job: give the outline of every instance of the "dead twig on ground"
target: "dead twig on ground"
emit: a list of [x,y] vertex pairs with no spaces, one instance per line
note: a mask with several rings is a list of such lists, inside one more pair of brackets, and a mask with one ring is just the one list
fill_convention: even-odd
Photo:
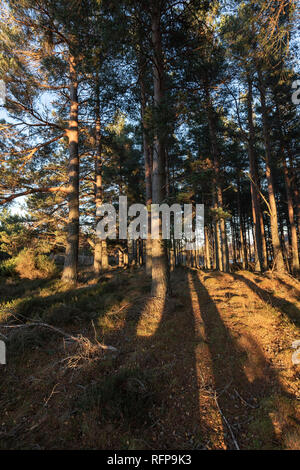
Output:
[[[0,328],[11,329],[21,328],[36,327],[41,327],[49,329],[63,336],[71,341],[73,341],[82,344],[83,341],[90,341],[86,338],[81,335],[76,336],[72,335],[69,334],[58,328],[43,322],[31,322],[29,323],[17,325],[0,325]],[[97,341],[97,346],[104,350],[110,350],[115,352],[119,351],[115,347],[107,345],[102,344]]]
[[240,450],[239,446],[234,434],[230,425],[228,421],[222,411],[219,405],[217,398],[216,394],[214,398],[219,412],[223,420],[227,426],[231,435],[233,441],[235,446],[236,450]]
[[59,384],[55,384],[49,396],[46,401],[45,400],[44,406],[47,406],[48,403],[51,398],[55,393],[59,393],[60,392],[55,392],[55,390],[58,385]]
[[253,409],[257,409],[259,407],[256,405],[252,405],[243,399],[243,398],[238,392],[235,388],[234,390],[235,392],[238,397],[242,402],[243,403],[247,406],[248,406]]

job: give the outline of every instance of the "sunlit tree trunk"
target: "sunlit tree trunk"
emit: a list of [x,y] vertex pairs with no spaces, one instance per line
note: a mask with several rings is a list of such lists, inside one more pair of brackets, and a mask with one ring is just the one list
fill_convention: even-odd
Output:
[[214,246],[214,250],[213,269],[216,270],[220,270],[222,263],[221,246],[219,230],[219,223],[217,217],[217,207],[215,191],[216,180],[215,179],[215,174],[213,177],[213,182],[212,199],[213,203],[212,206],[214,211],[213,220],[213,224]]
[[68,168],[69,182],[68,205],[69,212],[68,216],[66,252],[62,279],[75,284],[77,279],[79,241],[79,161],[78,142],[79,138],[78,123],[78,83],[75,58],[71,55],[69,59],[70,81],[70,111],[69,126],[67,133],[69,144],[69,164]]
[[265,162],[269,204],[270,214],[270,220],[272,243],[274,255],[274,269],[281,273],[286,271],[278,230],[278,218],[274,187],[271,166],[271,153],[270,132],[268,123],[266,101],[266,91],[261,71],[258,69],[260,98],[261,102],[262,110],[263,130],[265,150]]
[[103,240],[102,242],[102,246],[101,250],[102,254],[101,263],[102,270],[105,270],[109,268],[108,254],[107,251],[107,244],[106,240]]
[[145,75],[144,70],[145,64],[140,59],[140,81],[141,103],[141,119],[142,123],[143,143],[144,164],[145,172],[145,182],[146,200],[146,204],[148,212],[148,236],[146,242],[146,273],[151,275],[152,271],[152,252],[151,245],[152,247],[151,232],[151,215],[152,191],[152,151],[148,135],[148,128],[146,116],[146,96]]
[[[206,99],[206,104],[208,121],[212,152],[214,167],[214,179],[213,183],[216,189],[217,205],[218,209],[223,209],[223,197],[221,185],[220,180],[220,166],[217,142],[217,138],[215,126],[215,118],[208,84],[205,85]],[[229,254],[227,240],[225,219],[221,216],[218,223],[220,228],[221,240],[220,246],[221,250],[221,258],[219,255],[219,264],[222,271],[227,272],[229,271]]]
[[128,251],[124,251],[123,255],[124,257],[124,265],[127,269],[128,267],[128,263],[129,265],[128,260]]
[[242,216],[241,209],[240,195],[240,191],[239,182],[238,184],[237,199],[238,215],[239,219],[240,235],[240,243],[242,259],[242,263],[243,269],[247,269],[248,267],[248,260],[246,242],[244,231]]
[[[102,172],[102,150],[101,127],[100,105],[99,90],[99,82],[97,76],[96,91],[96,97],[95,114],[96,118],[95,127],[95,139],[96,143],[95,162],[95,209],[96,213],[95,216],[96,226],[98,222],[97,211],[101,206],[103,201]],[[94,255],[94,269],[95,275],[99,275],[102,269],[102,240],[96,235]]]
[[292,263],[292,271],[295,273],[299,271],[299,257],[298,244],[297,231],[295,221],[295,217],[293,203],[292,192],[292,188],[288,165],[286,159],[286,151],[284,143],[284,136],[281,121],[280,110],[277,102],[276,104],[276,109],[278,129],[279,133],[280,145],[280,158],[281,158],[284,176],[286,193],[287,197],[288,214],[288,218],[290,226],[291,241]]
[[208,231],[208,227],[205,226],[205,265],[206,269],[210,270],[211,268],[210,248],[209,235]]
[[[160,18],[161,14],[160,7],[160,2],[156,0],[151,1],[151,16],[153,55],[153,73],[154,95],[154,109],[156,117],[156,122],[153,149],[152,195],[152,200],[153,204],[161,204],[165,196],[165,153],[163,132],[165,131],[158,122],[158,117],[162,109],[164,97],[163,78],[164,73],[162,47],[162,42],[160,26]],[[167,251],[166,243],[161,239],[161,218],[159,226],[160,238],[152,240],[152,295],[159,298],[165,298],[169,290],[169,275]]]
[[235,265],[237,260],[236,251],[236,243],[235,230],[234,225],[232,220],[230,225],[231,227],[232,246],[232,254],[233,262]]
[[288,145],[287,150],[289,165],[289,169],[291,189],[294,197],[294,202],[295,212],[297,220],[298,236],[299,239],[300,237],[300,191],[299,189],[300,185],[300,181],[299,172],[295,167],[295,165],[291,150],[289,146]]
[[259,220],[261,233],[262,241],[263,259],[263,268],[265,271],[268,267],[268,261],[267,248],[265,232],[265,228],[263,214],[261,209],[260,208]]
[[255,270],[263,271],[265,264],[263,257],[263,252],[261,228],[260,220],[261,214],[258,176],[256,169],[256,157],[254,147],[254,140],[255,136],[253,120],[252,97],[252,79],[248,74],[247,80],[248,84],[247,107],[249,133],[248,144],[248,151],[250,167],[251,183],[251,195],[253,219],[255,234]]
[[118,266],[120,267],[124,267],[124,254],[122,250],[120,248],[118,251]]
[[298,240],[296,226],[295,221],[293,204],[292,197],[292,192],[289,172],[285,156],[283,155],[283,159],[282,161],[284,173],[285,183],[287,197],[288,211],[288,215],[290,227],[291,235],[292,260],[292,268],[293,272],[299,271],[299,261]]

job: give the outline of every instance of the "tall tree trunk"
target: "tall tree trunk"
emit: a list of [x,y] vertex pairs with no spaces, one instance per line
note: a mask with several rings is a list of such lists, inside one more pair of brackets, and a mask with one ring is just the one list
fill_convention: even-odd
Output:
[[286,159],[286,151],[284,143],[284,131],[282,128],[280,112],[280,109],[275,96],[277,121],[279,134],[280,144],[280,151],[284,175],[285,185],[287,198],[288,212],[288,218],[290,226],[291,240],[292,264],[291,268],[294,273],[299,272],[299,258],[298,243],[296,226],[295,222],[293,202],[292,195],[292,186]]
[[76,68],[76,62],[74,57],[70,56],[69,60],[70,80],[70,113],[69,126],[67,133],[69,144],[69,164],[68,168],[69,182],[68,205],[69,212],[68,216],[66,252],[62,279],[75,284],[77,280],[79,241],[79,163],[78,142],[79,138],[78,121],[78,84]]
[[211,270],[211,265],[210,250],[209,233],[208,228],[209,227],[205,226],[205,265],[206,269]]
[[[209,85],[206,83],[205,87],[206,97],[206,104],[208,121],[212,152],[213,157],[214,169],[214,179],[213,183],[215,186],[217,198],[217,205],[219,209],[223,209],[223,197],[221,185],[220,180],[220,168],[219,155],[218,151],[216,130],[215,125],[215,119],[214,112],[209,89]],[[221,215],[219,222],[220,231],[221,235],[221,256],[222,262],[219,258],[219,262],[221,265],[221,270],[225,272],[229,272],[229,256],[227,240],[225,219]]]
[[299,168],[295,167],[295,164],[293,156],[291,149],[289,145],[287,145],[286,151],[287,151],[289,166],[289,170],[291,189],[293,196],[294,208],[297,221],[296,225],[298,229],[298,238],[300,238],[300,195],[299,186],[300,188]]
[[261,234],[262,240],[263,260],[263,269],[266,270],[268,269],[268,259],[267,248],[265,232],[265,227],[263,215],[261,208],[260,209],[259,219]]
[[[102,150],[101,127],[100,105],[99,90],[99,79],[97,75],[96,91],[96,95],[95,114],[96,119],[95,126],[96,140],[95,167],[95,209],[96,213],[95,216],[96,226],[98,222],[97,211],[101,206],[103,201],[102,172]],[[99,275],[102,269],[102,240],[96,235],[95,247],[94,254],[94,271],[95,275]]]
[[251,264],[252,260],[252,251],[251,246],[250,229],[250,223],[248,222],[246,230],[246,246],[248,246],[248,259],[250,262]]
[[[160,2],[157,0],[152,0],[151,18],[153,53],[153,72],[154,94],[154,105],[156,120],[153,148],[153,162],[152,185],[152,204],[161,204],[165,196],[165,156],[164,135],[165,129],[158,123],[158,117],[162,109],[164,98],[163,76],[164,74],[160,20],[161,13],[160,8]],[[159,239],[152,239],[152,296],[160,298],[165,298],[169,290],[169,272],[167,250],[166,244],[161,237],[161,218],[159,218]]]
[[151,215],[152,193],[152,151],[148,135],[148,127],[146,118],[145,114],[146,112],[146,106],[147,100],[146,95],[145,74],[144,69],[146,65],[146,60],[142,61],[140,57],[139,64],[140,62],[140,82],[141,104],[141,116],[143,139],[143,153],[144,157],[145,179],[146,204],[148,212],[148,234],[146,242],[146,273],[151,275],[152,271],[152,255],[151,224]]
[[284,173],[286,192],[287,196],[288,210],[288,215],[290,227],[291,235],[292,259],[292,269],[294,273],[299,272],[299,261],[298,240],[297,233],[294,215],[294,211],[292,198],[292,194],[290,178],[286,160],[284,154],[282,162]]
[[252,97],[252,79],[248,74],[247,80],[248,86],[247,107],[249,134],[248,143],[248,151],[250,167],[251,183],[251,195],[253,220],[255,231],[255,245],[256,249],[255,260],[255,269],[262,272],[265,265],[263,257],[263,252],[261,228],[260,220],[261,214],[259,188],[259,183],[254,145],[254,140],[255,136],[253,120]]
[[265,158],[266,176],[268,189],[270,216],[270,220],[272,243],[274,255],[274,269],[281,273],[286,271],[278,230],[278,218],[274,187],[271,166],[271,151],[270,134],[267,114],[266,99],[266,91],[261,71],[258,68],[259,86],[260,96],[262,111],[263,128],[265,151]]
[[240,191],[239,182],[238,180],[237,202],[238,214],[239,219],[240,235],[240,242],[242,259],[242,263],[243,269],[247,269],[248,267],[248,260],[246,243],[243,224],[241,209],[240,195]]
[[233,220],[232,220],[230,225],[231,229],[232,245],[231,243],[232,252],[232,256],[233,262],[235,265],[237,260],[236,251],[236,244],[235,229],[234,225]]
[[213,218],[213,223],[214,245],[214,254],[213,269],[216,270],[222,270],[222,263],[221,244],[219,228],[219,222],[217,216],[217,212],[218,206],[217,206],[215,190],[216,182],[215,175],[214,173],[213,180],[212,196],[213,204],[213,211],[214,209]]

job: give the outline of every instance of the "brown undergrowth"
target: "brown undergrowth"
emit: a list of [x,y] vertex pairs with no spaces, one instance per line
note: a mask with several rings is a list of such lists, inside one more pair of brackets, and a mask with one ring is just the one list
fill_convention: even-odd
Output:
[[[173,297],[158,301],[150,297],[150,281],[141,269],[105,273],[98,283],[86,279],[74,290],[56,280],[21,281],[15,280],[1,281],[5,299],[0,307],[0,323],[13,326],[44,321],[67,334],[62,336],[53,330],[36,327],[14,329],[7,343],[7,366],[0,366],[0,449],[235,449],[300,449],[299,416],[299,369],[291,363],[291,342],[300,338],[300,283],[288,276],[269,274],[263,276],[243,271],[227,274],[178,268],[172,274]],[[118,351],[98,349],[98,343],[114,346]],[[68,336],[80,337],[82,346],[68,340]],[[7,335],[7,330],[0,327],[0,332]]]

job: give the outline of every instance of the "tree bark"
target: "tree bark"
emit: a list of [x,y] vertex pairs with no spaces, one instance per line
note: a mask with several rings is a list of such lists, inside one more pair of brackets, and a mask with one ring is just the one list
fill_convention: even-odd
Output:
[[271,151],[270,134],[268,122],[266,102],[266,91],[261,71],[258,68],[259,85],[260,97],[262,110],[263,130],[265,150],[265,162],[269,201],[271,234],[274,257],[274,270],[281,272],[285,272],[286,270],[279,236],[278,229],[278,218],[274,187],[271,166]]
[[[212,152],[214,167],[214,179],[213,183],[215,187],[217,199],[217,205],[219,209],[223,209],[223,197],[221,185],[220,180],[220,166],[216,132],[214,112],[209,89],[209,85],[207,83],[205,86],[207,115],[208,121]],[[221,252],[221,260],[219,255],[219,264],[222,271],[227,272],[229,271],[229,255],[226,231],[226,226],[224,216],[223,218],[221,214],[218,224],[220,228],[221,238],[221,242],[220,246]],[[219,243],[217,238],[217,248]],[[218,228],[216,231],[218,235]]]
[[296,226],[295,222],[292,195],[292,191],[290,178],[289,171],[284,153],[284,149],[282,149],[282,162],[284,173],[285,184],[287,197],[288,211],[288,215],[290,227],[291,235],[292,260],[292,271],[295,273],[299,271],[299,261],[298,240]]
[[146,242],[146,273],[151,276],[152,270],[152,254],[151,225],[151,215],[152,193],[152,153],[151,146],[149,141],[148,132],[148,127],[146,117],[146,105],[147,101],[146,92],[145,76],[144,69],[146,65],[145,62],[140,59],[140,74],[140,82],[141,104],[141,116],[143,139],[143,153],[144,157],[145,179],[145,188],[146,204],[148,212],[148,234]]
[[240,235],[240,243],[242,259],[242,263],[243,269],[248,269],[248,260],[246,242],[244,232],[243,222],[242,218],[241,207],[240,196],[240,192],[239,179],[238,182],[237,201],[238,215],[239,219]]
[[[101,206],[103,202],[102,172],[102,150],[101,127],[100,102],[99,93],[99,79],[97,75],[96,82],[96,91],[95,118],[96,116],[95,125],[95,130],[96,150],[94,163],[95,167],[95,215],[96,227],[99,220],[97,216],[97,211]],[[94,254],[94,272],[97,277],[99,275],[102,269],[102,240],[96,235],[95,247]]]
[[101,262],[102,271],[108,269],[109,265],[108,258],[107,248],[107,244],[106,240],[102,240],[102,244],[101,251],[102,255]]
[[209,227],[205,226],[205,265],[206,269],[211,270],[211,265],[210,250],[209,233],[208,228]]
[[[158,122],[158,118],[164,103],[164,93],[163,78],[164,74],[160,20],[161,12],[158,0],[153,0],[151,12],[152,40],[153,50],[153,73],[154,95],[154,107],[156,118],[156,122],[153,149],[152,195],[152,204],[161,204],[165,196],[165,155],[164,134],[165,130]],[[164,299],[169,291],[169,270],[166,244],[161,237],[161,217],[159,223],[159,239],[152,239],[152,296]]]
[[291,246],[292,260],[291,267],[293,272],[296,273],[299,271],[299,255],[298,246],[297,231],[295,222],[293,202],[292,193],[292,187],[291,180],[287,163],[285,143],[284,140],[284,131],[281,120],[280,109],[275,95],[277,122],[280,144],[280,153],[279,157],[282,162],[287,200],[288,217],[290,228],[291,242]]
[[247,105],[248,125],[249,129],[248,148],[249,161],[250,165],[251,185],[251,195],[253,219],[255,234],[255,269],[262,272],[265,266],[265,263],[263,253],[262,239],[260,219],[261,217],[260,198],[259,191],[259,181],[257,172],[256,155],[255,156],[254,141],[255,136],[254,129],[253,116],[252,99],[252,79],[248,74],[247,80],[248,86]]
[[70,111],[69,126],[67,133],[69,144],[69,164],[68,168],[69,180],[68,206],[69,212],[68,216],[66,252],[62,279],[75,284],[77,280],[79,241],[79,163],[78,142],[79,138],[78,121],[78,84],[76,68],[76,62],[74,57],[70,56],[69,60],[70,80]]

